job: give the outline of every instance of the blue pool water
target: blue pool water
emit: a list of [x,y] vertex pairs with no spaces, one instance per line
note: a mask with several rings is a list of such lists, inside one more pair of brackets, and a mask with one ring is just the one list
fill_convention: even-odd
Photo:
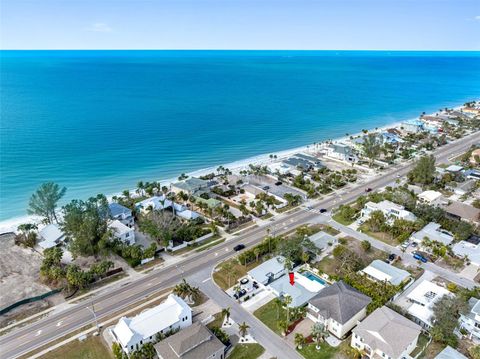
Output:
[[312,281],[315,281],[325,286],[328,285],[326,282],[317,276],[310,272],[305,272],[301,274]]
[[187,172],[337,137],[401,120],[480,97],[480,52],[282,51],[0,51],[0,220],[25,215],[29,196],[44,181],[54,181],[68,188],[65,200],[83,198],[100,193],[111,194],[135,187],[137,182],[167,179]]

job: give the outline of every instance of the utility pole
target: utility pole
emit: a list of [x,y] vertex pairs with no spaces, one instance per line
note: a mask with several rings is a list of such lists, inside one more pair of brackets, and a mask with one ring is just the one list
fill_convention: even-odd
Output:
[[96,333],[94,333],[94,335],[98,335],[100,331],[100,327],[98,323],[97,317],[95,312],[93,300],[92,301],[92,308],[91,308],[87,306],[86,309],[90,311],[92,314],[94,318],[96,327],[97,329]]

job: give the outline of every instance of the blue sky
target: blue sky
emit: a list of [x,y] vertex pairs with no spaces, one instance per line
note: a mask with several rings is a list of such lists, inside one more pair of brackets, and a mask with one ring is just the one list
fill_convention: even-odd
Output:
[[0,11],[0,45],[2,49],[346,49],[433,50],[480,50],[480,0],[1,0]]

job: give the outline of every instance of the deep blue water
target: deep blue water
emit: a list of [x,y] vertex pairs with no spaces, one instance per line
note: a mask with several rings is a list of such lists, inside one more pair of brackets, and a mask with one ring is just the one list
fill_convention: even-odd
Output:
[[441,107],[457,105],[480,96],[480,52],[451,52],[429,53],[413,52],[253,51],[1,51],[0,151],[0,219],[24,215],[29,196],[42,182],[52,180],[68,187],[67,198],[84,198],[100,192],[108,194],[134,187],[138,180],[164,179],[189,171],[340,136],[418,115],[422,111],[433,111]]

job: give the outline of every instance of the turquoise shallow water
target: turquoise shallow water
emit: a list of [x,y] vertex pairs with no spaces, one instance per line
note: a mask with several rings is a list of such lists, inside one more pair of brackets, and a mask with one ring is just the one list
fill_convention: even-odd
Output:
[[341,136],[418,115],[422,111],[433,111],[441,107],[457,105],[480,96],[480,52],[446,52],[436,53],[402,52],[254,51],[1,51],[0,161],[0,219],[24,215],[29,195],[42,182],[52,180],[68,187],[67,198],[83,198],[100,192],[111,193],[134,187],[137,181],[169,178],[180,173]]

